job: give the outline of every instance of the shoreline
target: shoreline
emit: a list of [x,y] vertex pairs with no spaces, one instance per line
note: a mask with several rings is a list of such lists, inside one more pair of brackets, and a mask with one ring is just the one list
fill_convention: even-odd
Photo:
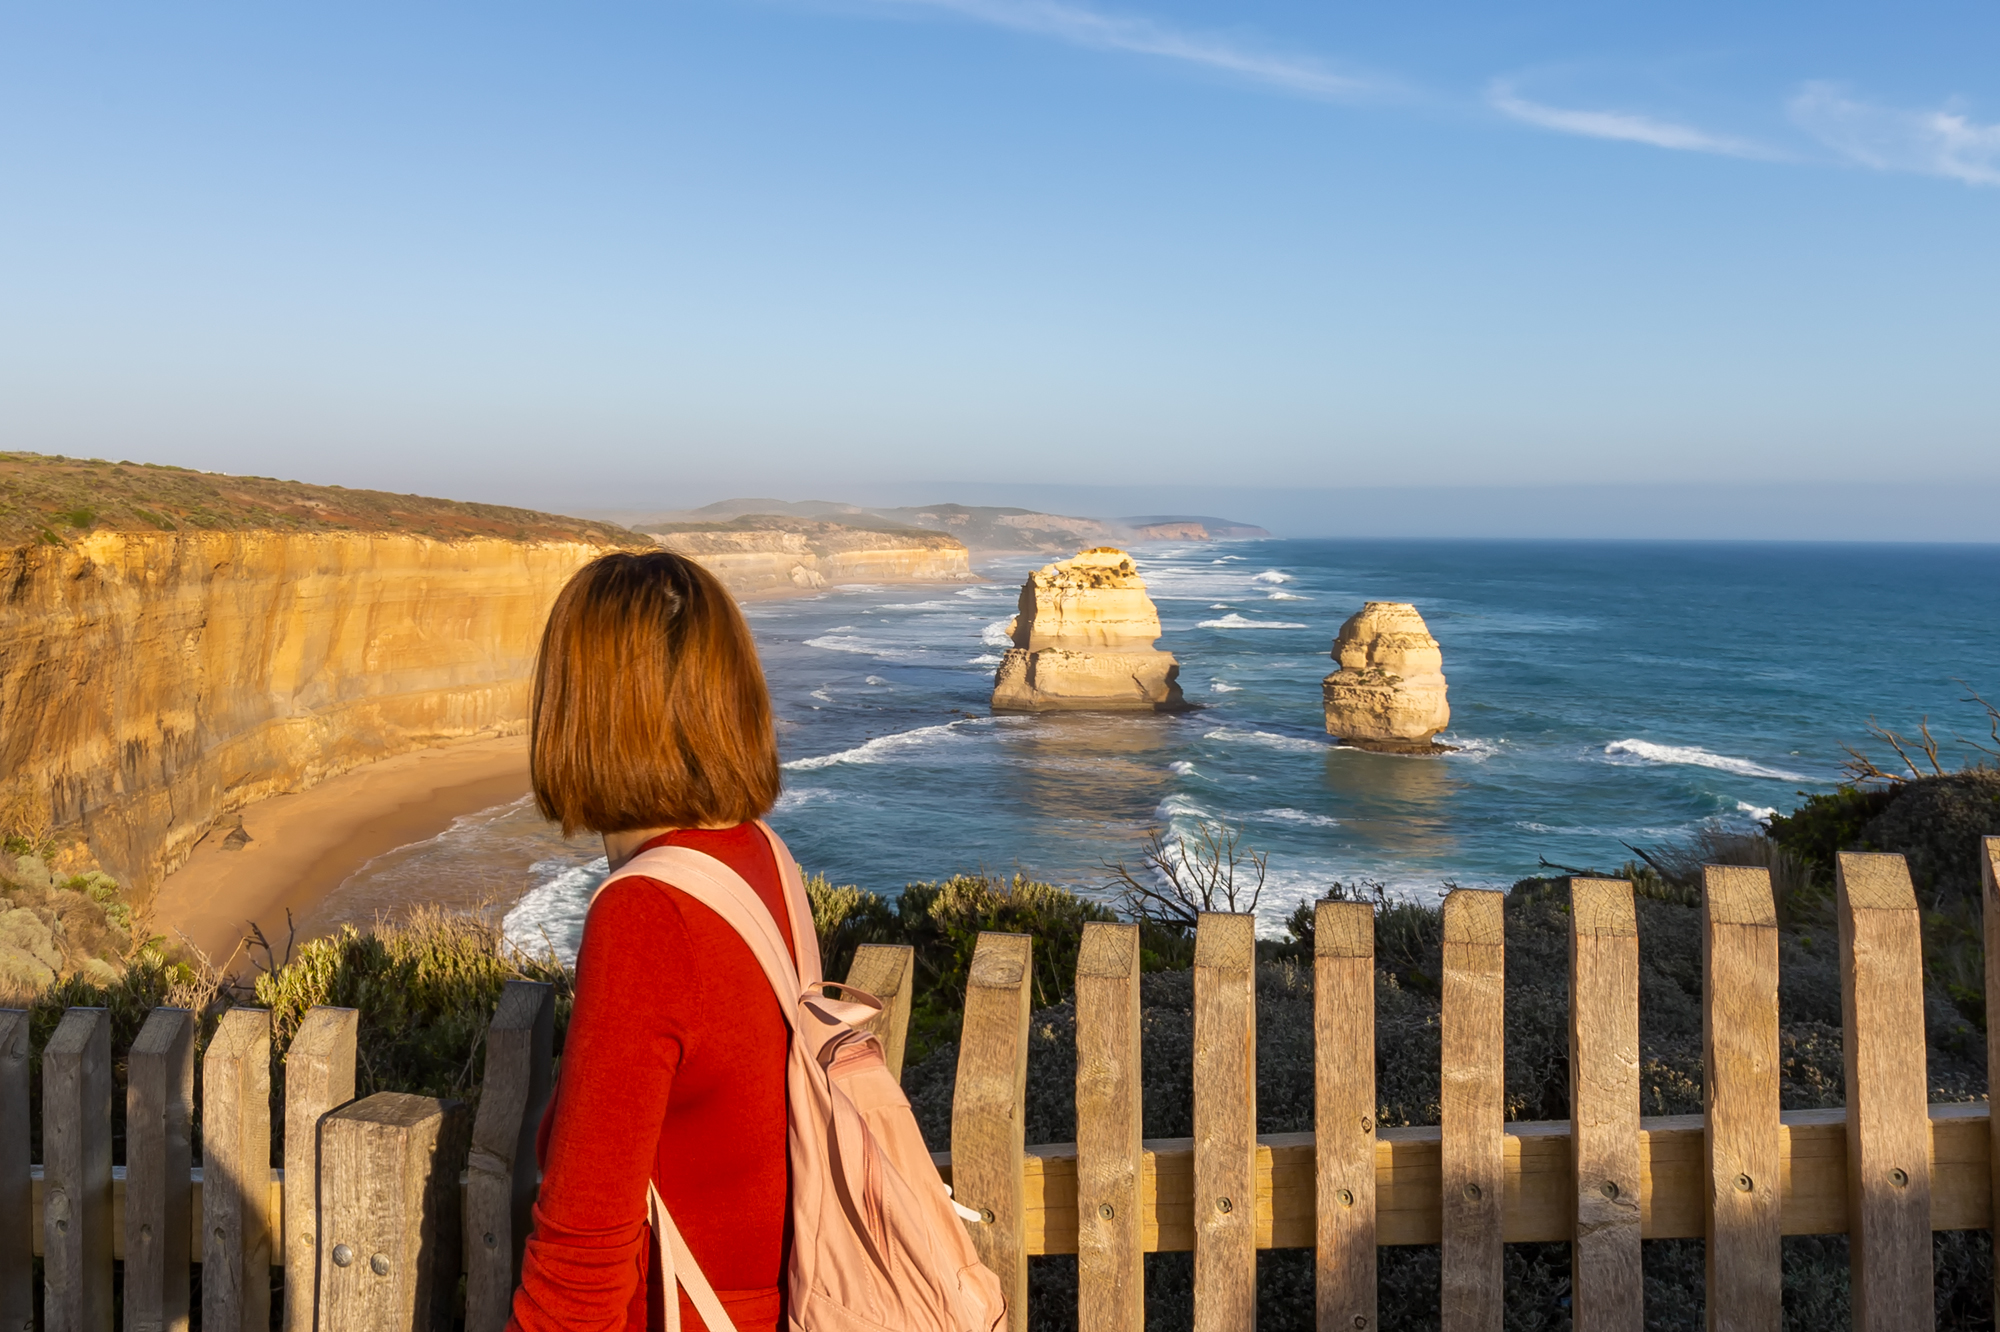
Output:
[[239,943],[253,921],[282,949],[285,935],[284,911],[303,921],[347,878],[375,857],[445,831],[455,819],[522,796],[530,790],[526,735],[464,742],[400,754],[334,777],[302,792],[271,797],[242,809],[243,828],[252,839],[237,850],[225,849],[228,827],[217,827],[196,846],[185,864],[165,879],[148,906],[151,932],[166,935],[170,947],[193,945],[223,972],[240,965]]

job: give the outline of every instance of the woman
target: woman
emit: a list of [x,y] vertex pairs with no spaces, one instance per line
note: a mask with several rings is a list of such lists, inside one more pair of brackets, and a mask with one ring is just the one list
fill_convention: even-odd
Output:
[[[537,1142],[544,1175],[509,1328],[527,1332],[662,1328],[661,1276],[645,1218],[650,1179],[738,1330],[770,1332],[782,1325],[781,1285],[787,1239],[786,1020],[749,947],[720,917],[667,882],[633,877],[609,885],[590,907],[577,962],[577,987],[557,1092]],[[721,860],[756,889],[797,957],[774,853],[755,822],[778,797],[779,772],[768,697],[750,633],[738,609],[714,577],[682,556],[664,552],[607,554],[583,568],[558,596],[542,639],[531,704],[531,771],[539,809],[565,829],[599,832],[613,870],[650,846],[687,846]],[[684,1293],[678,1292],[683,1327],[703,1327]]]

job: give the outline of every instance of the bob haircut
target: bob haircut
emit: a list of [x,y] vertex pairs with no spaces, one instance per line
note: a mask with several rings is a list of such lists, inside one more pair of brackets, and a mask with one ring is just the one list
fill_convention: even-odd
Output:
[[655,827],[727,826],[759,818],[775,803],[781,784],[769,699],[752,637],[736,604],[713,575],[682,555],[663,551],[604,554],[577,572],[556,599],[542,637],[533,684],[530,727],[530,768],[537,804],[544,817],[560,821],[564,832],[616,833]]

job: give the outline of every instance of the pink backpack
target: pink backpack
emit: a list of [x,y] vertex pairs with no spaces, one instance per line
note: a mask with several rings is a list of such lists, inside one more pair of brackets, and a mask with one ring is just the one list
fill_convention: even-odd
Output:
[[[797,865],[780,839],[760,821],[781,871],[798,958],[796,969],[781,933],[756,891],[720,860],[687,848],[665,847],[641,852],[604,883],[638,875],[670,884],[711,909],[742,936],[773,986],[792,1032],[787,1072],[791,1247],[786,1278],[786,1332],[996,1332],[1007,1320],[999,1279],[981,1264],[962,1221],[978,1218],[952,1201],[896,1080],[889,1074],[878,1038],[857,1026],[883,1007],[876,997],[843,986],[844,1001],[826,998],[810,906]],[[664,1278],[667,1332],[681,1332],[677,1286],[685,1289],[709,1332],[734,1332],[734,1326],[696,1264],[655,1188],[649,1184],[649,1212]]]

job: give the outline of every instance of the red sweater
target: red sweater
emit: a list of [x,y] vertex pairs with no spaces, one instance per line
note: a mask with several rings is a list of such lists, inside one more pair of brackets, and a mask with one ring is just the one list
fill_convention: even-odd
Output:
[[[739,1329],[771,1332],[782,1324],[781,1282],[787,1241],[786,1064],[790,1034],[774,993],[748,947],[720,917],[679,890],[650,879],[631,878],[604,889],[589,910],[577,964],[577,990],[554,1099],[537,1146],[544,1173],[509,1332],[639,1332],[660,1328],[660,1275],[646,1216],[646,1184],[654,1182],[696,1260]],[[754,823],[725,829],[676,831],[646,845],[680,845],[712,855],[740,874],[763,898],[797,956],[774,855]],[[682,1293],[682,1327],[699,1332],[703,1325]]]

